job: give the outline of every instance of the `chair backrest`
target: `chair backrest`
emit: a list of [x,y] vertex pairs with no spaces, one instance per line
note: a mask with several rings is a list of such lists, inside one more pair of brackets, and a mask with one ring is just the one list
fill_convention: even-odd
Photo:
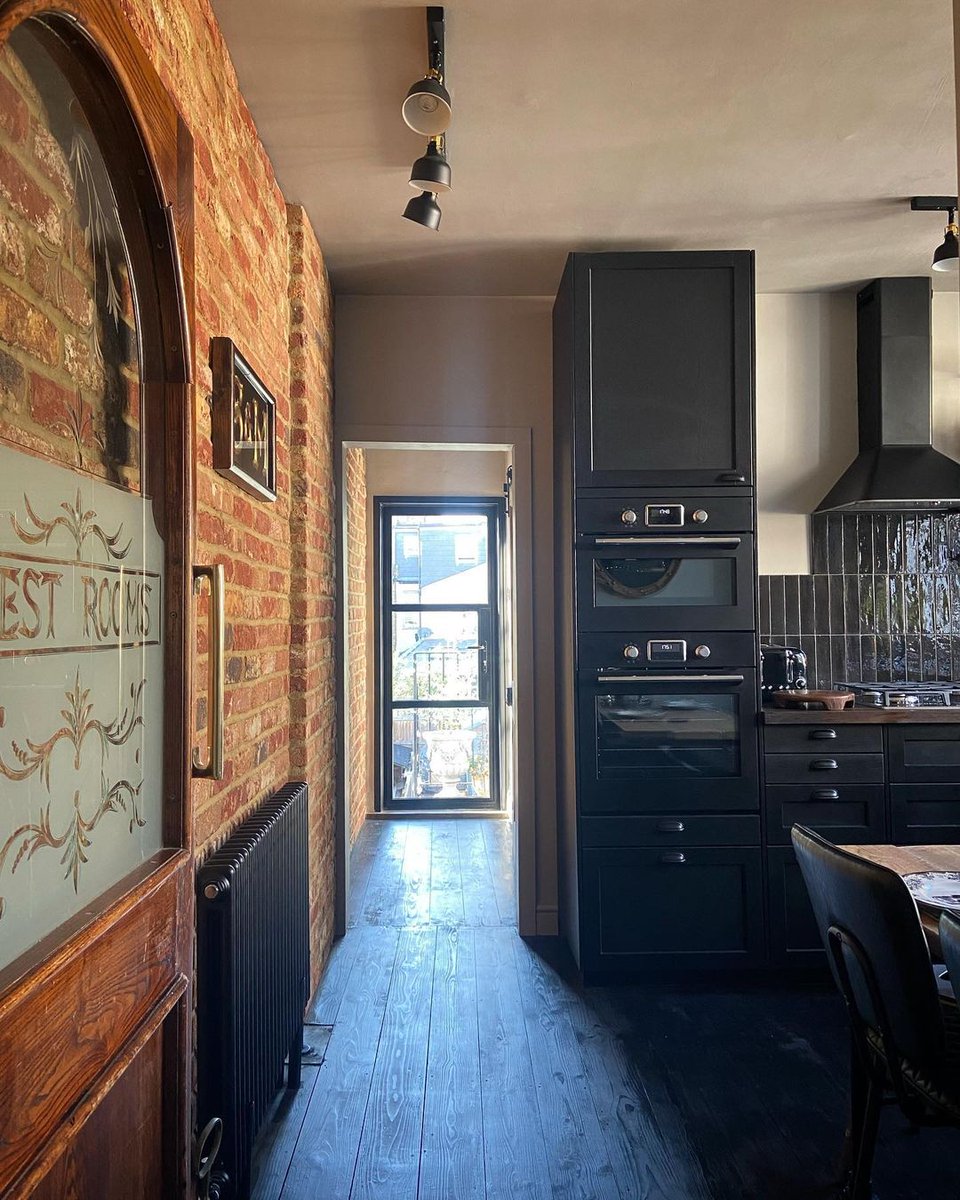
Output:
[[956,999],[960,1004],[960,918],[952,913],[945,913],[941,916],[939,924],[939,933],[944,962],[946,964],[950,982]]
[[937,990],[928,948],[914,899],[899,874],[844,851],[809,830],[794,825],[792,839],[834,977],[859,1018],[894,1042],[890,1048],[915,1066],[935,1071],[943,1064],[944,1038]]

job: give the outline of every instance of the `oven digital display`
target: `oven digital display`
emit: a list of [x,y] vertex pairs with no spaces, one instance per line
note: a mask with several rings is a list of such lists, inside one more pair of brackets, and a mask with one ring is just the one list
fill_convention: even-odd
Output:
[[682,663],[686,661],[686,641],[678,639],[670,640],[652,640],[647,642],[647,659],[651,664],[674,663]]
[[665,504],[661,505],[645,505],[645,526],[650,527],[682,527],[684,523],[684,506],[680,504]]

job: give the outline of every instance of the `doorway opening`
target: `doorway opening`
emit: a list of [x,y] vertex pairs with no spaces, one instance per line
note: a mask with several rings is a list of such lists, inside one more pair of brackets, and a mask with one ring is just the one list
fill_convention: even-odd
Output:
[[376,540],[375,621],[378,748],[375,803],[379,812],[501,810],[501,705],[511,698],[501,687],[502,671],[501,555],[505,506],[502,500],[478,498],[374,498]]

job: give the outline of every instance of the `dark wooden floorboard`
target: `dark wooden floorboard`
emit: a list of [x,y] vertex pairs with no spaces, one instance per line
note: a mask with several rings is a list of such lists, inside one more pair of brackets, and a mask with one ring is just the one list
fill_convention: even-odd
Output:
[[483,1152],[483,1115],[481,1106],[477,979],[473,930],[465,928],[438,929],[433,989],[418,1200],[486,1200]]
[[475,930],[476,963],[482,994],[478,994],[478,1014],[484,1154],[487,1200],[540,1200],[553,1194],[536,1094],[536,1085],[522,1013],[514,954],[515,931],[503,928],[483,928]]
[[465,924],[469,926],[488,925],[499,925],[501,921],[488,858],[485,838],[479,821],[452,821],[457,833]]
[[430,918],[432,923],[442,925],[462,925],[464,921],[463,887],[456,824],[452,819],[433,822],[431,846],[432,851],[430,885]]
[[256,1144],[252,1171],[251,1200],[279,1200],[293,1156],[296,1144],[320,1070],[318,1066],[303,1066],[301,1087],[294,1092],[283,1091],[266,1121]]
[[[257,1147],[254,1200],[520,1200],[827,1200],[847,1112],[847,1040],[842,1007],[832,987],[659,986],[582,989],[560,944],[546,940],[527,946],[516,935],[511,823],[468,819],[367,822],[353,853],[352,926],[335,948],[308,1019],[333,1028],[323,1066],[304,1070],[304,1087],[269,1121]],[[960,1131],[910,1131],[897,1110],[883,1114],[873,1185],[878,1200],[955,1200],[960,1190]]]
[[436,939],[434,929],[401,930],[368,1100],[351,1195],[352,1200],[412,1200],[417,1195]]
[[371,927],[354,930],[350,935],[360,942],[343,996],[338,1019],[299,1134],[281,1200],[304,1200],[322,1197],[346,1199],[350,1194],[371,1084],[377,1059],[381,1031],[396,957],[399,932],[391,927]]

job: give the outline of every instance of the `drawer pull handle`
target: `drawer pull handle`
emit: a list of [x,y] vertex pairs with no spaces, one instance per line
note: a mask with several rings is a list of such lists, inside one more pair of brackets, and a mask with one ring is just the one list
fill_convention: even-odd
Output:
[[835,759],[817,759],[810,762],[810,770],[822,771],[839,769],[839,765]]
[[812,730],[808,735],[811,740],[834,740],[838,737],[836,730],[831,728]]
[[840,799],[840,795],[838,790],[833,788],[814,789],[811,794],[811,799],[817,801],[836,801]]
[[660,861],[665,864],[682,864],[686,862],[685,854],[680,851],[664,852],[660,857]]
[[746,482],[745,475],[739,472],[731,471],[722,473],[717,477],[717,481],[721,483],[727,483],[738,484]]
[[665,833],[683,833],[685,829],[684,823],[679,820],[662,820],[658,822],[658,831]]

